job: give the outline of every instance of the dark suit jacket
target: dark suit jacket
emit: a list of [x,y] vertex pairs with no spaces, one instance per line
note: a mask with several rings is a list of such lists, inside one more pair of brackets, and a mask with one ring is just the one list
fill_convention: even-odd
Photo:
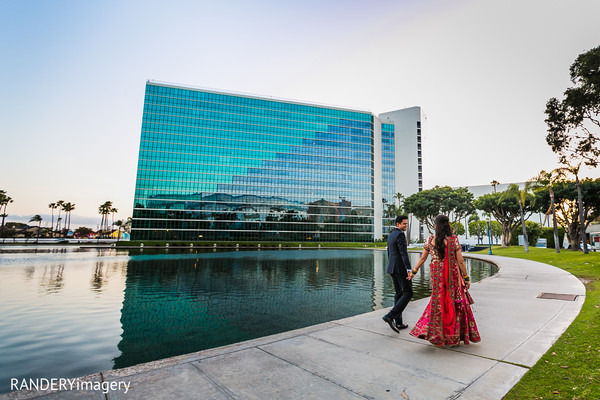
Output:
[[408,276],[407,270],[411,270],[410,262],[407,251],[407,243],[405,235],[403,231],[397,228],[395,228],[389,235],[387,241],[388,245],[387,247],[389,263],[387,269],[387,273],[394,274],[399,274],[403,276]]

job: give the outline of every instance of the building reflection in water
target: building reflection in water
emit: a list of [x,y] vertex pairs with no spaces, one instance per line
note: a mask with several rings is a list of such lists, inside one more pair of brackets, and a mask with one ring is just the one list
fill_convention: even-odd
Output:
[[244,252],[154,255],[133,256],[128,265],[124,300],[121,312],[122,338],[118,346],[122,354],[115,361],[115,368],[219,346],[351,316],[391,305],[390,294],[391,284],[386,289],[383,268],[385,256],[381,251],[362,250],[352,251],[320,250],[285,251],[264,251],[258,252]]
[[[169,254],[141,254],[132,256],[128,263],[123,304],[121,312],[122,335],[118,347],[121,353],[114,361],[114,368],[120,368],[140,363],[198,351],[335,320],[392,306],[394,295],[393,283],[386,275],[387,256],[384,250],[276,250],[191,253],[177,253],[172,249]],[[426,297],[430,294],[429,268],[423,268],[413,281],[414,299]],[[467,262],[475,282],[495,272],[486,264]],[[419,254],[411,253],[412,262],[416,263]]]

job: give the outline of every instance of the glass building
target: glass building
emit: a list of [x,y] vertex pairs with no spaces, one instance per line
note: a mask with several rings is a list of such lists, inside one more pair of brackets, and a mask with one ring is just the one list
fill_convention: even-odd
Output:
[[[131,236],[132,240],[178,240],[187,241],[210,240],[311,241],[370,242],[380,239],[387,230],[388,218],[384,218],[384,201],[394,203],[394,194],[401,191],[406,197],[420,188],[420,164],[416,158],[417,122],[420,142],[420,107],[415,107],[384,114],[384,122],[370,112],[201,89],[151,81],[146,84]],[[402,152],[415,154],[414,165],[409,165]],[[411,139],[406,141],[397,132],[406,132]],[[400,129],[397,121],[411,126]]]

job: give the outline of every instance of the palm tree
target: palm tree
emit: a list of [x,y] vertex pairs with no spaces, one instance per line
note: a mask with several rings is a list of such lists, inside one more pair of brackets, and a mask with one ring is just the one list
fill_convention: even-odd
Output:
[[396,193],[394,196],[394,198],[398,200],[398,210],[402,212],[403,214],[403,205],[404,195],[400,193]]
[[535,183],[531,181],[526,182],[523,190],[520,190],[518,184],[511,184],[506,191],[504,197],[512,198],[516,199],[519,203],[521,219],[522,230],[524,239],[524,244],[525,252],[528,253],[529,252],[528,243],[528,239],[524,217],[524,204],[526,200],[530,195],[531,189]]
[[117,226],[118,230],[117,242],[120,239],[121,235],[121,229],[124,227],[125,223],[123,220],[118,220],[114,222],[114,225]]
[[98,207],[98,211],[99,213],[102,217],[100,227],[101,231],[103,232],[108,229],[108,217],[107,219],[108,214],[110,214],[112,209],[113,209],[112,205],[112,201],[106,201]]
[[118,209],[113,207],[110,211],[112,214],[111,226],[111,230],[115,229],[114,228],[114,216],[116,212],[117,214],[118,210]]
[[67,230],[70,230],[71,214],[71,213],[75,208],[76,204],[69,202],[63,204],[63,211],[65,211],[65,221],[66,219]]
[[2,222],[0,226],[0,231],[4,230],[5,223],[5,219],[8,214],[6,213],[8,204],[13,202],[12,198],[5,193],[8,193],[4,190],[0,190],[0,210],[2,218]]
[[60,222],[62,219],[60,216],[60,214],[62,210],[62,208],[65,202],[64,200],[60,200],[56,202],[56,205],[58,209],[58,216],[57,220],[56,231],[58,231],[60,236]]
[[[405,210],[404,206],[404,202],[405,196],[401,193],[397,192],[394,196],[395,200],[396,198],[398,202],[397,213],[397,215],[408,215]],[[411,223],[412,217],[411,219],[409,214],[408,222],[408,226],[406,231],[406,235],[409,239],[410,241],[411,233]],[[423,241],[421,229],[419,227],[419,243]]]
[[491,185],[493,186],[494,192],[495,194],[496,192],[496,186],[500,184],[501,183],[496,180],[492,180],[494,181],[491,181]]
[[58,207],[56,203],[52,202],[54,203],[49,203],[48,206],[51,210],[52,215],[51,226],[51,236],[54,237],[54,216],[53,214],[55,209]]
[[560,253],[560,244],[558,234],[558,229],[556,215],[554,193],[553,186],[558,182],[564,179],[566,170],[563,168],[557,168],[549,172],[542,170],[538,176],[535,179],[540,186],[548,189],[550,200],[550,209],[546,213],[546,218],[551,213],[552,217],[555,248],[556,253]]
[[39,241],[40,232],[41,228],[42,217],[38,214],[36,214],[28,221],[31,222],[38,222],[38,227],[36,243],[40,242]]

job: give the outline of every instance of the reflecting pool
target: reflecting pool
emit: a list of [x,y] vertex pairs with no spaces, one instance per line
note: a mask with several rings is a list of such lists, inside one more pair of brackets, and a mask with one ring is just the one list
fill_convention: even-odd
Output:
[[[3,247],[0,253],[0,393],[10,390],[10,378],[70,378],[220,346],[351,316],[391,306],[394,294],[393,284],[385,272],[387,261],[386,252],[381,250],[282,250],[203,252],[186,250],[157,253],[110,249],[50,248],[34,251]],[[473,282],[489,276],[496,271],[490,264],[467,259]],[[430,290],[428,268],[422,268],[414,281],[415,299],[428,296]],[[418,255],[411,252],[414,266]]]

